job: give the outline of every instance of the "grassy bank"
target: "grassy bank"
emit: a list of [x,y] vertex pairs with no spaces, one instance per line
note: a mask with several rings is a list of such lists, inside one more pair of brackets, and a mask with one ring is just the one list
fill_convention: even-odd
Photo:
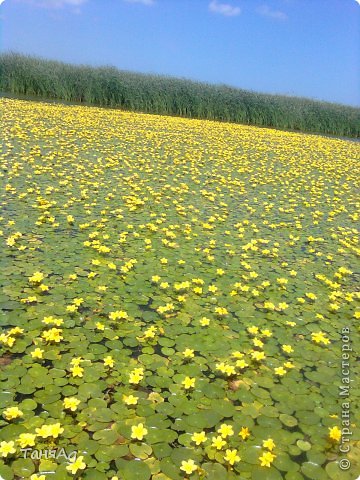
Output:
[[12,53],[0,54],[0,91],[16,94],[31,95],[77,102],[85,102],[90,104],[158,114],[217,120],[246,124],[354,137],[360,137],[360,109],[352,107],[300,98],[255,93],[222,85],[213,85],[187,80],[155,75],[147,75],[118,70],[113,67],[102,67],[78,66]]

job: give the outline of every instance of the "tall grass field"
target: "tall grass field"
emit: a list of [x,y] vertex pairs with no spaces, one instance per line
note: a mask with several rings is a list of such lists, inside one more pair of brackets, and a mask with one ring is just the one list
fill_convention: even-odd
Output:
[[252,125],[329,134],[339,136],[360,137],[360,109],[352,107],[300,98],[256,93],[223,85],[212,85],[188,80],[156,75],[147,75],[119,70],[113,67],[101,67],[79,66],[13,53],[0,54],[0,90],[4,92],[64,100],[70,102],[82,102],[99,106],[113,107],[140,112],[224,121]]

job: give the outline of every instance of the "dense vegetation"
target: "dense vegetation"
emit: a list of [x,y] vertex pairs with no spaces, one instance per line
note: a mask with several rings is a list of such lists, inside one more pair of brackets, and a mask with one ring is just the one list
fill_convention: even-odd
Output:
[[355,137],[360,137],[360,109],[352,107],[300,98],[255,93],[223,85],[213,85],[187,80],[155,75],[147,75],[118,70],[113,67],[105,67],[77,66],[14,53],[0,54],[0,90],[5,92],[59,99],[71,102],[80,102],[109,107],[118,107],[128,110],[205,119],[209,119],[272,127]]

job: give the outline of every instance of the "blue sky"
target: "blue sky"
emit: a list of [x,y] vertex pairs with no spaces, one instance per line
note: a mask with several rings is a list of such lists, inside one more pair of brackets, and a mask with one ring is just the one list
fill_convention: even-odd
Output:
[[97,65],[113,65],[121,69],[170,75],[217,83],[223,83],[256,91],[295,95],[360,106],[360,0],[0,0],[1,36],[1,51],[12,50],[70,62]]

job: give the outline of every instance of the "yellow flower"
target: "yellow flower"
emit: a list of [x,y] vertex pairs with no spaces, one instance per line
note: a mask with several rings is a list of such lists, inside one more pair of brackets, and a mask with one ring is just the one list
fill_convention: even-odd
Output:
[[182,384],[186,390],[187,389],[193,388],[195,387],[195,383],[196,379],[187,376],[182,382]]
[[186,473],[187,475],[191,475],[192,473],[198,469],[198,467],[192,459],[188,459],[190,460],[184,460],[182,461],[180,469]]
[[264,308],[270,310],[275,310],[276,307],[275,306],[272,302],[267,301],[265,302],[264,303]]
[[76,411],[77,408],[81,401],[74,397],[66,397],[68,398],[64,398],[63,403],[65,409],[69,409],[72,411]]
[[45,318],[41,321],[47,325],[49,324],[53,324],[57,326],[59,326],[63,324],[63,319],[59,318],[55,318],[54,316],[46,316],[48,317],[43,317]]
[[218,450],[220,450],[226,445],[226,441],[223,438],[223,437],[219,435],[220,436],[212,437],[212,445],[210,445]]
[[287,309],[290,306],[286,303],[284,302],[280,302],[282,303],[279,303],[277,308],[282,311],[283,310]]
[[249,333],[254,334],[254,335],[258,333],[259,329],[259,328],[255,326],[251,326],[247,328],[247,330]]
[[74,365],[74,366],[70,368],[70,372],[71,372],[73,377],[83,377],[83,375],[84,369],[81,367],[77,365]]
[[222,424],[217,431],[223,438],[228,438],[226,437],[234,435],[233,427],[231,425],[227,424]]
[[319,331],[321,332],[314,332],[311,334],[312,340],[316,343],[330,344],[330,341],[323,332]]
[[108,356],[104,358],[104,366],[110,366],[108,367],[113,368],[115,363],[112,357],[110,356]]
[[287,345],[282,345],[282,350],[287,353],[290,353],[294,351],[292,347],[293,346]]
[[232,449],[227,449],[225,453],[227,454],[224,457],[224,458],[230,465],[234,465],[235,462],[239,462],[240,460],[240,456],[236,453],[238,453],[236,449],[230,450]]
[[44,331],[42,335],[42,339],[43,338],[48,342],[52,342],[59,343],[63,338],[62,334],[62,330],[57,328],[52,328],[52,329]]
[[210,319],[209,319],[205,317],[201,318],[199,321],[201,326],[208,326],[210,323]]
[[79,366],[82,361],[83,361],[82,357],[75,357],[70,361],[72,362],[70,362],[72,366]]
[[224,307],[215,307],[215,313],[220,316],[224,316],[228,314],[228,310]]
[[10,454],[12,454],[16,452],[16,448],[14,448],[15,442],[13,441],[5,442],[7,441],[2,441],[0,444],[0,454],[2,457],[6,457]]
[[64,429],[65,428],[61,427],[60,423],[54,423],[56,424],[46,425],[41,426],[43,427],[37,428],[35,430],[37,435],[43,438],[46,438],[51,437],[56,438],[62,433],[63,433]]
[[83,462],[84,457],[83,456],[79,456],[76,460],[70,463],[66,468],[69,471],[74,475],[76,474],[78,470],[82,470],[86,468],[86,465],[84,461]]
[[84,301],[83,298],[74,298],[72,303],[78,307],[81,306]]
[[329,438],[334,441],[337,442],[339,442],[342,436],[341,430],[336,426],[332,427],[329,427]]
[[22,334],[24,331],[24,329],[17,327],[15,327],[13,328],[8,331],[8,335],[13,335]]
[[138,402],[138,397],[131,395],[123,395],[123,400],[126,405],[136,405]]
[[248,365],[245,360],[241,359],[240,359],[236,361],[236,367],[242,369],[246,368]]
[[270,451],[274,450],[275,444],[272,438],[268,438],[267,440],[263,440],[263,444],[262,444],[264,448],[266,448]]
[[295,368],[295,366],[290,362],[288,361],[283,363],[284,367],[291,369],[291,368]]
[[143,378],[143,376],[135,372],[136,373],[132,373],[132,371],[129,375],[129,383],[136,384],[138,384]]
[[105,326],[104,324],[100,322],[96,322],[96,324],[95,325],[98,330],[103,331],[105,330]]
[[265,353],[263,352],[256,351],[252,351],[251,354],[252,359],[256,361],[259,361],[265,358]]
[[16,406],[12,407],[9,407],[3,411],[3,415],[6,420],[10,420],[18,418],[23,416],[23,412]]
[[254,338],[253,341],[254,346],[257,347],[262,348],[264,344],[260,339],[256,338]]
[[186,348],[182,353],[185,358],[190,358],[194,357],[194,350],[192,349]]
[[36,349],[29,353],[31,354],[30,355],[34,358],[43,358],[43,356],[42,356],[44,352],[45,351],[40,349],[42,348],[34,348]]
[[249,427],[242,427],[239,433],[239,437],[240,435],[244,441],[245,440],[250,436],[250,432],[248,428]]
[[131,438],[136,439],[141,441],[148,432],[148,430],[144,427],[143,423],[140,423],[137,425],[132,426],[131,431]]
[[24,448],[28,446],[34,446],[35,444],[35,440],[36,436],[35,434],[27,433],[21,433],[18,438],[17,441],[20,445],[21,448]]
[[268,452],[264,452],[259,458],[262,467],[263,466],[270,467],[271,465],[271,464],[276,457],[277,456],[271,453],[272,452],[266,451]]
[[129,375],[129,383],[136,384],[137,384],[143,379],[144,375],[143,368],[135,368]]
[[110,320],[127,319],[128,319],[128,314],[124,311],[113,311],[115,312],[110,312],[109,316]]
[[44,278],[44,274],[40,272],[36,271],[30,278],[29,276],[29,281],[32,283],[40,283]]
[[46,476],[42,474],[43,475],[33,474],[32,474],[30,478],[30,480],[46,480]]
[[281,376],[285,375],[286,374],[286,370],[281,366],[282,367],[276,367],[274,370],[275,374]]
[[78,309],[79,308],[75,305],[69,305],[66,307],[66,311],[72,313],[76,312]]
[[205,442],[207,439],[205,431],[201,431],[203,432],[196,433],[196,432],[192,435],[191,440],[192,440],[197,444],[195,445],[200,445],[200,444]]

